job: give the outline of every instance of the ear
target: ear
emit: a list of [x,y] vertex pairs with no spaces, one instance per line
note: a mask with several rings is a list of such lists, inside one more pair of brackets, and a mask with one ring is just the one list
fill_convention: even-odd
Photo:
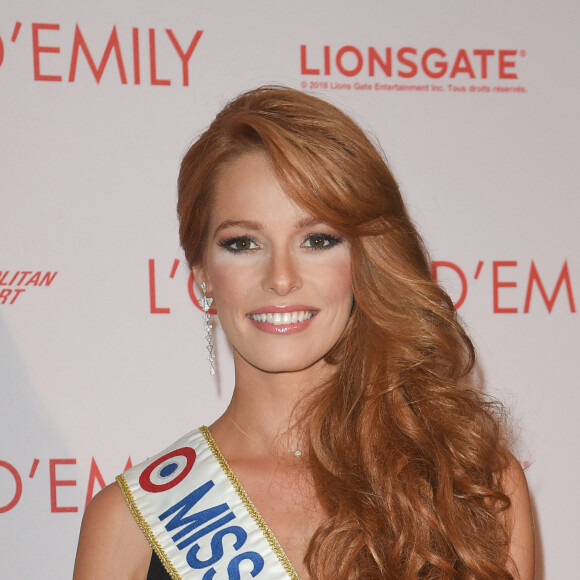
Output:
[[207,295],[212,294],[212,289],[211,284],[207,275],[205,268],[202,266],[195,266],[191,268],[195,284],[200,288],[202,283],[205,282],[206,284],[206,291]]

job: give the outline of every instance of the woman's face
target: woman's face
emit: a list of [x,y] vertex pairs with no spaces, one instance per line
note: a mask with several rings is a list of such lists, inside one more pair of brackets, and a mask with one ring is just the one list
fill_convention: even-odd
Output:
[[247,363],[258,369],[269,372],[299,371],[317,365],[324,365],[323,358],[337,341],[348,321],[353,301],[350,268],[350,245],[336,230],[317,220],[294,204],[286,195],[271,171],[264,153],[246,153],[222,168],[215,183],[204,268],[195,271],[197,282],[206,281],[222,326],[233,347],[236,365]]

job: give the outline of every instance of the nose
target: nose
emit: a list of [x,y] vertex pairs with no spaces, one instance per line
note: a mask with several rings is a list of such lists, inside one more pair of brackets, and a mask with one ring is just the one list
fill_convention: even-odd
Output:
[[286,295],[302,286],[302,281],[296,259],[289,251],[280,251],[274,252],[269,256],[265,269],[264,276],[262,283],[264,290],[275,293],[282,296]]

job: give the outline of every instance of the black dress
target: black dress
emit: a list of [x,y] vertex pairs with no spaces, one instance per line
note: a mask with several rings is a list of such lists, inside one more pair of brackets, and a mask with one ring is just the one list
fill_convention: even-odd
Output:
[[153,549],[149,568],[146,580],[171,580],[170,576],[159,559],[155,551]]

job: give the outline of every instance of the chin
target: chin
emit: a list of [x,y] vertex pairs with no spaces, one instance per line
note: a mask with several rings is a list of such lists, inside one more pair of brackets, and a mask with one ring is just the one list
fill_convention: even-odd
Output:
[[247,363],[259,370],[268,373],[290,373],[304,371],[320,364],[324,364],[323,360],[324,354],[319,357],[314,357],[311,355],[307,357],[288,357],[286,352],[281,356],[273,353],[266,357],[254,358],[241,356]]

